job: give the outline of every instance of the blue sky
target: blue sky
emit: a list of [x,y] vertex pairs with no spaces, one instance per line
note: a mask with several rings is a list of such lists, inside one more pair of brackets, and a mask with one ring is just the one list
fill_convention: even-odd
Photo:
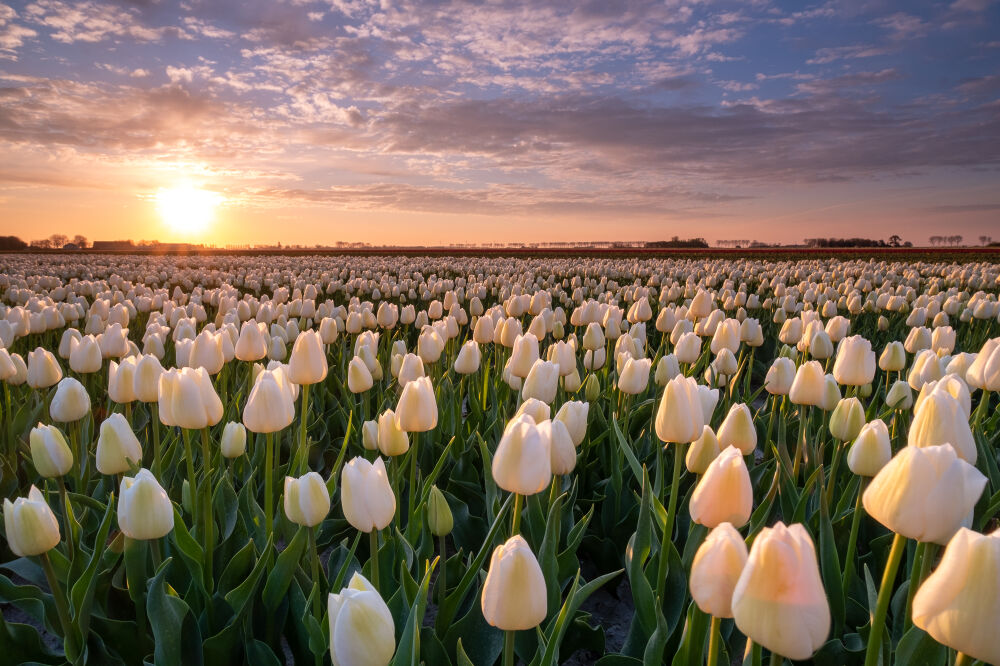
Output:
[[223,203],[206,237],[219,242],[364,240],[379,242],[516,240],[528,232],[532,239],[651,239],[675,235],[791,241],[818,235],[910,236],[918,244],[945,228],[951,233],[1000,236],[1000,4],[987,0],[944,2],[569,2],[472,2],[396,0],[115,2],[41,0],[0,4],[0,210],[7,209],[0,231],[34,236],[77,228],[88,236],[176,237],[155,215],[155,193],[180,181],[219,193]]

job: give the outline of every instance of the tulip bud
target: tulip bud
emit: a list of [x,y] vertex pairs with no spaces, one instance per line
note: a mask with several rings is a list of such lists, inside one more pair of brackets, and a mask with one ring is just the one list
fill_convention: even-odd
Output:
[[692,597],[702,611],[714,617],[723,618],[732,617],[732,605],[733,593],[748,558],[748,552],[743,539],[734,527],[729,522],[722,522],[711,531],[696,552],[692,563],[689,585]]
[[599,398],[601,390],[599,382],[595,374],[590,374],[584,382],[584,394],[587,402],[594,402]]
[[884,349],[879,361],[879,366],[883,371],[890,372],[897,372],[902,370],[906,364],[906,353],[902,343],[897,340],[889,343]]
[[894,532],[915,540],[943,544],[951,538],[969,515],[986,485],[986,477],[974,467],[958,457],[951,445],[920,447],[904,446],[875,477],[863,494],[863,505],[870,516]]
[[689,472],[700,475],[708,470],[709,466],[722,451],[718,438],[709,425],[705,425],[701,436],[691,444],[687,452],[685,462]]
[[17,375],[17,368],[9,352],[2,346],[2,342],[0,342],[0,381],[6,382]]
[[842,385],[860,386],[871,382],[874,376],[876,367],[876,360],[869,341],[861,336],[856,335],[844,338],[839,345],[836,359],[833,370],[833,374],[837,382]]
[[564,423],[573,442],[574,446],[579,446],[586,435],[589,410],[590,406],[588,402],[576,401],[566,401],[559,409],[554,418]]
[[39,475],[45,478],[54,478],[62,476],[71,470],[73,463],[73,455],[61,431],[57,427],[40,423],[32,429],[29,436],[30,448],[33,464]]
[[626,361],[618,380],[618,387],[621,392],[627,394],[636,395],[646,390],[649,380],[650,371],[652,363],[651,359],[646,358],[637,360],[630,357]]
[[841,441],[850,441],[857,437],[865,423],[865,412],[859,400],[854,397],[841,399],[832,412],[829,423],[829,429],[834,438]]
[[300,526],[313,527],[322,522],[330,510],[331,501],[325,482],[317,472],[309,472],[298,478],[286,476],[284,484],[284,508],[287,518],[292,522]]
[[372,388],[374,383],[373,376],[364,361],[360,357],[356,356],[351,359],[348,368],[348,389],[355,394],[362,393]]
[[962,527],[949,542],[937,568],[922,584],[913,598],[912,617],[915,626],[927,632],[933,639],[974,659],[993,664],[1000,664],[1000,643],[996,639],[996,629],[1000,623],[1000,530],[984,536]]
[[885,423],[881,419],[877,419],[864,425],[857,436],[848,453],[847,462],[852,472],[858,476],[873,477],[889,462],[892,456],[890,437]]
[[591,351],[605,348],[605,338],[604,333],[599,324],[595,322],[590,322],[585,331],[582,341],[583,348]]
[[91,404],[89,395],[81,383],[74,378],[68,377],[61,380],[57,387],[55,395],[51,402],[49,412],[53,421],[62,423],[73,422],[83,418],[90,412]]
[[88,374],[97,372],[101,369],[103,360],[100,346],[97,339],[94,335],[87,335],[71,346],[69,357],[69,364],[71,369],[75,372],[81,374]]
[[225,425],[223,432],[220,446],[222,455],[228,459],[234,459],[243,455],[246,450],[247,439],[246,428],[242,423],[236,422],[230,422]]
[[913,397],[912,390],[907,382],[902,380],[896,380],[886,393],[885,404],[895,410],[907,410],[913,405]]
[[736,625],[747,637],[771,651],[794,660],[808,659],[826,641],[830,631],[831,614],[820,574],[814,545],[803,525],[797,524],[786,527],[781,521],[772,527],[764,528],[754,541],[746,564],[741,573],[733,593],[732,608]]
[[101,474],[110,475],[126,472],[134,465],[141,465],[142,459],[142,452],[140,444],[130,425],[123,415],[116,413],[110,416],[102,422],[96,452],[96,467]]
[[152,355],[144,355],[137,361],[133,379],[133,392],[138,400],[145,403],[157,402],[159,395],[159,378],[164,371],[158,358]]
[[388,666],[395,651],[395,627],[393,617],[387,605],[374,587],[364,576],[356,572],[351,579],[348,586],[342,589],[339,594],[329,594],[328,602],[329,632],[333,664],[340,666]]
[[54,355],[41,347],[39,347],[28,353],[27,374],[27,382],[30,387],[36,389],[49,387],[58,383],[62,378],[62,371]]
[[492,475],[498,486],[509,492],[525,495],[533,495],[546,489],[552,479],[550,442],[533,422],[522,420],[511,425],[505,430],[498,445],[492,461]]
[[503,544],[495,549],[492,555],[487,577],[481,593],[481,608],[483,616],[490,625],[505,631],[527,630],[536,627],[545,619],[547,612],[546,583],[538,561],[525,540],[519,535],[514,535]]
[[378,417],[377,446],[383,455],[391,457],[401,455],[409,451],[409,444],[408,433],[400,429],[397,424],[395,412],[389,408]]
[[259,361],[267,356],[269,339],[267,335],[262,332],[257,322],[252,321],[244,321],[241,327],[240,334],[234,348],[235,358],[248,362]]
[[692,378],[678,376],[671,380],[666,386],[658,408],[655,423],[656,433],[660,440],[667,443],[689,443],[701,436],[705,422],[705,415],[703,401],[696,381]]
[[440,537],[449,535],[453,528],[453,514],[443,493],[436,485],[432,485],[429,495],[427,507],[427,518],[429,529],[434,536]]
[[729,412],[719,428],[717,433],[719,445],[723,449],[732,446],[738,448],[743,455],[749,455],[753,453],[757,444],[757,433],[749,410],[745,404],[738,403],[732,405]]
[[223,406],[213,386],[208,372],[203,368],[185,368],[164,372],[160,378],[160,393],[159,404],[161,421],[166,425],[175,425],[182,428],[195,430],[214,425],[221,420],[223,413]]
[[710,464],[692,494],[689,509],[693,522],[713,528],[725,521],[739,527],[748,522],[753,508],[753,492],[748,470],[739,449],[731,446],[722,451]]
[[1000,338],[994,338],[986,341],[966,371],[965,378],[971,387],[989,391],[1000,391]]
[[121,404],[127,404],[137,400],[134,388],[134,380],[137,363],[136,357],[129,356],[121,360],[121,365],[111,360],[108,376],[108,397],[114,402]]
[[140,469],[134,477],[122,477],[118,507],[118,521],[121,531],[129,538],[139,540],[159,539],[169,533],[174,528],[174,508],[166,492],[148,469]]
[[529,398],[523,402],[515,413],[507,427],[511,425],[522,415],[528,415],[536,425],[550,419],[551,409],[546,403],[534,398]]
[[388,479],[383,460],[379,457],[374,464],[360,457],[356,457],[343,468],[341,482],[341,499],[342,509],[347,520],[357,530],[368,533],[374,529],[379,531],[389,525],[396,511],[396,500]]
[[364,421],[361,431],[362,431],[362,442],[365,450],[378,450],[379,425],[378,421],[374,420]]
[[679,364],[676,358],[673,354],[666,354],[657,363],[654,375],[654,382],[659,386],[663,387],[672,379],[680,374]]
[[27,557],[46,553],[60,543],[60,534],[58,521],[39,490],[32,484],[27,498],[17,497],[13,503],[8,499],[4,498],[4,519],[7,541],[12,552],[19,557]]
[[578,369],[574,366],[571,373],[562,377],[563,387],[566,392],[570,394],[574,394],[582,387],[582,381]]
[[407,383],[404,387],[397,404],[395,415],[398,428],[406,432],[426,432],[435,428],[438,420],[438,412],[435,394],[430,378],[426,377],[421,377]]

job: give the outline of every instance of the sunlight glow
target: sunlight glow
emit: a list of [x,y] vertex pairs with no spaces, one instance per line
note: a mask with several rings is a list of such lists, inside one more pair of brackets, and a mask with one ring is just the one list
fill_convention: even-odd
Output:
[[161,189],[155,194],[156,207],[159,214],[173,232],[187,235],[203,233],[214,218],[216,207],[224,201],[223,195],[187,184]]

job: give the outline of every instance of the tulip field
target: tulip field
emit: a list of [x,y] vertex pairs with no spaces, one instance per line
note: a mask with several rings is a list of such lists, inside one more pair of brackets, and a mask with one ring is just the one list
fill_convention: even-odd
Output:
[[4,499],[0,560],[0,664],[450,666],[589,664],[604,666],[810,663],[833,666],[1000,664],[1000,264],[989,256],[833,258],[817,254],[777,258],[706,257],[216,256],[184,257],[0,254],[0,486]]

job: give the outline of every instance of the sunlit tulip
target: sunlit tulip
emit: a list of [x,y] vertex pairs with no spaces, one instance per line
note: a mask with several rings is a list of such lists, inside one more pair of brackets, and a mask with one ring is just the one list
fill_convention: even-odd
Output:
[[86,374],[98,372],[102,366],[103,359],[100,347],[97,338],[92,335],[88,335],[82,337],[78,342],[72,345],[69,357],[69,366],[75,373]]
[[748,523],[753,507],[753,491],[749,473],[741,453],[737,448],[730,446],[722,451],[709,465],[692,494],[689,507],[692,521],[713,528],[723,522],[728,522],[738,527]]
[[702,400],[696,381],[692,378],[678,376],[670,381],[666,386],[658,408],[655,423],[656,434],[661,441],[669,443],[689,443],[701,436],[705,421]]
[[137,400],[134,388],[137,363],[136,357],[131,356],[122,359],[121,364],[111,361],[109,366],[108,377],[108,397],[114,402],[121,404],[127,404]]
[[592,351],[605,348],[605,339],[604,332],[596,321],[588,324],[583,336],[582,343],[584,349]]
[[1000,338],[994,338],[986,341],[965,373],[966,380],[970,386],[987,391],[1000,391]]
[[967,418],[958,401],[945,391],[933,391],[919,402],[914,411],[914,418],[909,430],[907,440],[910,446],[924,447],[942,444],[951,444],[958,456],[969,463],[974,465],[977,459],[977,448]]
[[280,385],[278,376],[272,371],[263,371],[256,379],[243,412],[243,422],[247,429],[256,433],[278,432],[291,424],[294,419],[295,411],[292,398],[288,391]]
[[236,422],[229,422],[224,427],[220,444],[221,454],[228,459],[234,459],[243,455],[246,451],[247,439],[246,428],[242,423]]
[[636,395],[645,391],[648,385],[652,360],[647,358],[639,359],[628,358],[620,375],[618,381],[618,388],[622,393]]
[[906,352],[901,342],[897,341],[892,341],[886,345],[879,360],[879,366],[883,371],[890,372],[897,372],[903,370],[906,365]]
[[757,435],[749,408],[744,404],[738,403],[732,405],[727,415],[720,426],[717,432],[718,443],[722,449],[732,446],[740,450],[743,455],[751,455],[756,448],[757,442]]
[[288,365],[289,380],[298,385],[311,385],[322,381],[326,378],[328,370],[324,345],[318,332],[309,330],[302,333],[296,338]]
[[261,331],[256,321],[244,321],[241,327],[240,334],[234,349],[235,357],[240,360],[246,362],[258,361],[266,357],[268,352],[269,337]]
[[288,520],[300,526],[313,527],[322,522],[330,510],[331,502],[325,481],[317,472],[309,472],[298,478],[286,476],[284,483],[284,510]]
[[878,473],[863,494],[864,508],[870,516],[894,532],[914,540],[944,544],[953,536],[969,515],[986,484],[986,477],[974,467],[957,456],[951,445],[921,447],[905,446]]
[[328,600],[329,634],[331,655],[334,666],[388,666],[395,652],[395,627],[392,614],[375,587],[360,573],[355,572],[348,585],[337,594],[329,593]]
[[101,474],[110,475],[127,472],[132,466],[141,464],[142,458],[142,452],[140,443],[127,420],[120,413],[111,415],[101,423],[99,436],[96,451],[96,467]]
[[481,610],[488,624],[505,631],[515,631],[532,629],[543,622],[547,613],[546,583],[539,563],[525,540],[519,535],[515,535],[493,551],[486,579],[481,593]]
[[890,460],[892,456],[890,436],[886,424],[879,418],[864,425],[855,439],[848,453],[847,460],[850,470],[857,475],[867,477],[874,477]]
[[137,360],[133,381],[133,392],[138,400],[145,403],[157,402],[159,397],[159,379],[164,370],[158,358],[152,355],[144,355]]
[[58,521],[38,488],[32,485],[26,498],[18,496],[13,503],[4,497],[4,519],[7,542],[12,552],[19,557],[40,555],[47,552],[60,543],[60,534]]
[[765,379],[765,388],[771,395],[788,395],[791,388],[796,377],[796,369],[792,360],[784,357],[777,357],[768,370]]
[[586,435],[589,410],[590,406],[588,402],[578,401],[568,401],[563,403],[553,419],[563,422],[575,446],[579,446]]
[[529,398],[523,401],[507,426],[508,427],[518,420],[519,416],[526,415],[530,416],[533,422],[538,424],[549,419],[551,415],[551,409],[548,404],[535,398]]
[[360,457],[356,457],[344,466],[341,477],[341,505],[345,517],[354,528],[365,533],[385,528],[391,522],[396,510],[395,496],[389,482],[383,460],[379,457],[374,464]]
[[397,425],[400,429],[406,432],[426,432],[435,428],[438,420],[437,404],[430,378],[426,377],[420,377],[406,384],[397,403],[395,412]]
[[689,584],[692,598],[702,611],[714,617],[728,618],[733,616],[732,607],[733,593],[748,558],[747,548],[742,537],[730,523],[724,522],[717,525],[708,535],[696,552],[692,563]]
[[73,422],[81,419],[89,413],[91,408],[91,402],[90,397],[83,385],[74,378],[68,377],[61,380],[58,385],[49,407],[49,413],[53,421],[63,423]]
[[996,630],[1000,625],[1000,530],[984,536],[962,527],[950,540],[937,568],[922,584],[913,598],[912,613],[913,624],[928,633],[933,639],[974,659],[993,664],[1000,664],[1000,642],[996,638]]
[[541,492],[548,487],[552,477],[550,441],[533,423],[523,420],[505,429],[492,460],[492,475],[497,485],[506,491],[523,495],[531,495]]
[[673,354],[666,354],[657,363],[654,375],[654,382],[659,386],[663,387],[672,379],[680,374],[679,364],[676,358]]
[[141,468],[134,477],[122,477],[117,511],[119,527],[126,537],[138,540],[147,540],[158,539],[169,533],[174,527],[174,507],[166,492],[149,470]]
[[401,455],[409,451],[409,441],[407,432],[398,427],[394,410],[388,409],[379,416],[377,424],[377,447],[383,455],[391,457]]
[[222,419],[223,407],[218,395],[215,391],[208,373],[202,368],[195,369],[186,367],[181,369],[164,372],[160,378],[159,414],[164,425],[173,426],[189,429],[199,429],[214,425]]
[[470,340],[462,346],[454,363],[454,369],[457,374],[464,375],[472,374],[478,371],[480,365],[481,355],[478,344],[474,340]]
[[360,357],[356,356],[351,359],[348,366],[347,379],[347,385],[350,392],[356,394],[365,392],[372,388],[374,384],[373,376],[364,361]]
[[40,424],[30,431],[29,439],[32,462],[39,475],[45,478],[61,477],[71,470],[74,458],[62,432],[56,426]]
[[523,379],[527,377],[534,365],[539,359],[539,351],[538,340],[533,334],[529,333],[519,337],[515,340],[509,363],[510,373]]
[[794,404],[810,406],[822,406],[826,395],[826,383],[822,365],[817,361],[808,361],[798,368],[789,392],[789,399]]
[[559,377],[559,366],[551,362],[539,359],[534,362],[524,381],[521,393],[522,399],[535,398],[548,404],[554,401],[557,393]]
[[28,353],[27,368],[27,383],[32,389],[48,388],[58,383],[62,378],[62,371],[56,358],[52,353],[39,347]]
[[820,575],[815,548],[812,540],[802,524],[787,526],[779,521],[772,527],[764,528],[753,542],[746,565],[741,573],[733,594],[732,609],[737,628],[750,639],[775,653],[794,660],[808,659],[827,639],[830,631],[831,617],[827,598]]
[[187,361],[184,365],[194,368],[204,368],[209,375],[219,374],[225,364],[225,358],[223,350],[222,335],[204,329],[194,340]]
[[853,386],[859,386],[869,383],[873,380],[876,368],[876,358],[869,341],[860,335],[843,338],[839,345],[833,369],[833,374],[837,382],[842,385]]
[[548,420],[538,424],[538,429],[541,436],[548,439],[550,452],[551,473],[555,475],[562,475],[571,473],[576,466],[577,454],[575,446],[567,428],[563,422],[558,420]]
[[0,381],[6,382],[17,374],[17,368],[12,358],[7,349],[0,347]]

